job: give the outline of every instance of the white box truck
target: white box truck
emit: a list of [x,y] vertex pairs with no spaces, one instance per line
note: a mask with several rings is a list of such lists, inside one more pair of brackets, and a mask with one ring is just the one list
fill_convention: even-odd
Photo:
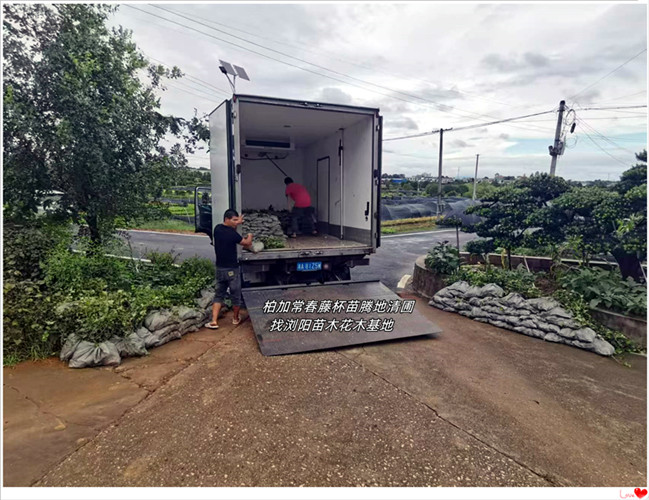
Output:
[[[239,256],[245,285],[277,284],[350,279],[349,267],[367,264],[366,256],[375,252],[380,243],[381,116],[378,109],[298,101],[247,95],[235,95],[215,109],[209,116],[211,179],[211,228],[206,228],[208,218],[198,218],[197,230],[210,234],[215,226],[222,222],[222,215],[226,209],[233,208],[241,213],[247,210],[286,209],[284,176],[289,176],[296,182],[304,185],[310,194],[317,222],[318,236],[307,235],[288,240],[286,248],[270,250],[254,253],[239,248]],[[196,214],[200,214],[201,208],[199,203]]]
[[392,332],[361,332],[345,335],[325,331],[315,335],[306,335],[302,332],[272,331],[271,322],[277,315],[261,313],[266,300],[321,300],[345,297],[350,300],[398,300],[397,296],[378,281],[351,282],[349,269],[357,265],[368,265],[370,256],[380,246],[380,200],[382,120],[379,109],[247,95],[233,95],[209,115],[211,180],[211,207],[198,187],[196,193],[196,230],[211,235],[215,226],[222,222],[223,213],[231,207],[241,213],[247,210],[286,209],[285,175],[305,186],[310,194],[317,221],[318,236],[302,235],[288,240],[286,248],[264,250],[255,254],[239,247],[238,255],[243,277],[243,294],[262,352],[267,355],[290,353],[432,333],[439,330],[417,314],[410,315]]

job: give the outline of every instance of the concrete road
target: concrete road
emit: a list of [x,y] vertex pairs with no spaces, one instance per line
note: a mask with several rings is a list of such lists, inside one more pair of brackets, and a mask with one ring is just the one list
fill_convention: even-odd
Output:
[[[412,274],[414,262],[417,257],[427,252],[435,243],[447,240],[454,244],[456,240],[455,230],[441,230],[429,232],[398,235],[384,235],[381,239],[381,245],[376,254],[370,257],[370,265],[366,267],[358,267],[352,270],[352,279],[378,279],[391,289],[395,288],[398,282],[404,274]],[[142,257],[149,251],[170,252],[177,254],[180,260],[195,256],[214,259],[214,251],[206,235],[191,235],[142,231],[128,231],[135,256]],[[462,246],[467,242],[477,237],[473,234],[460,233],[460,245]]]
[[629,356],[626,366],[618,361],[561,344],[546,342],[435,309],[418,299],[417,309],[444,330],[436,338],[424,337],[321,352],[272,357],[261,356],[249,320],[234,328],[226,315],[218,332],[202,330],[152,350],[148,357],[126,359],[119,368],[72,370],[54,359],[4,369],[4,486],[589,486],[632,487],[646,485],[646,357]]

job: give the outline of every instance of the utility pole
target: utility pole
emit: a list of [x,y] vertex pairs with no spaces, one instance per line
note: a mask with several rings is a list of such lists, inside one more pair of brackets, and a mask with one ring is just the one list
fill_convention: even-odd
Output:
[[565,99],[560,102],[557,125],[555,133],[554,146],[549,146],[549,150],[551,157],[550,176],[555,177],[557,159],[563,148],[561,145],[560,137],[563,117],[563,113],[565,109]]
[[436,212],[436,216],[439,217],[440,213],[441,202],[442,194],[442,166],[443,144],[443,135],[444,129],[440,129],[439,132],[440,136],[439,147],[438,175],[438,192]]
[[472,199],[475,200],[476,198],[476,190],[478,171],[478,166],[479,154],[476,154],[476,161],[474,178],[473,187],[473,194]]

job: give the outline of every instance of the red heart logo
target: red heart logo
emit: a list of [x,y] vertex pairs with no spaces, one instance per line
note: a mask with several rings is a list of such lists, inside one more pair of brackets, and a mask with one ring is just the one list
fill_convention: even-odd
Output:
[[645,489],[635,488],[634,491],[635,495],[640,499],[647,495],[648,492],[647,489]]

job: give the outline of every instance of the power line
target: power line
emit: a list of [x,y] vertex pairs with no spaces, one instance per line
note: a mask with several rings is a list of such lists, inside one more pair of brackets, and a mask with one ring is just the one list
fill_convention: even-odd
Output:
[[641,51],[630,58],[624,62],[596,81],[592,84],[584,88],[576,94],[575,94],[568,98],[572,100],[582,93],[596,85],[608,77],[616,72],[624,66],[648,50],[646,48]]
[[220,102],[216,100],[215,101],[212,97],[208,97],[182,88],[169,83],[165,83],[167,85],[178,90],[198,97],[203,99],[204,100],[217,104]]
[[[197,77],[188,73],[183,70],[181,70],[183,77],[187,77],[190,81],[195,80],[197,84],[210,90],[220,92],[228,96],[230,96],[229,92],[205,81],[200,79]],[[171,65],[153,57],[147,54],[143,50],[139,50],[149,59],[156,62],[161,65],[169,69],[173,69],[174,66]]]
[[630,106],[626,106],[608,107],[596,107],[578,108],[574,108],[579,111],[596,110],[611,110],[630,109],[634,109],[647,108],[647,105],[634,105]]
[[[317,75],[371,92],[412,104],[424,104],[426,103],[416,102],[396,96],[397,95],[388,94],[362,86],[328,75],[281,60],[259,52],[197,29],[145,10],[141,9],[129,4],[124,4],[129,8],[133,9],[203,35],[228,44],[238,48],[291,67]],[[439,108],[442,107],[451,107],[431,101],[437,105],[436,110],[452,114],[458,114]],[[534,128],[511,125],[520,128],[530,130],[543,130],[536,127]],[[476,113],[471,114],[478,116],[493,117],[489,115],[483,115]],[[166,11],[186,18],[186,17],[172,11]],[[200,24],[205,24],[188,18],[194,22]],[[388,88],[391,92],[402,93]],[[465,114],[460,116],[466,118],[470,116]],[[207,26],[209,29],[216,30],[216,28]],[[340,73],[348,78],[357,79]],[[335,71],[324,68],[328,71],[336,73]],[[305,61],[308,64],[318,66],[311,63]],[[425,100],[425,99],[415,96],[418,99]],[[254,44],[256,43],[247,41],[245,42]],[[292,56],[288,55],[286,56],[296,59]],[[377,86],[377,85],[367,82],[371,85]],[[273,50],[265,47],[266,50]],[[228,34],[230,37],[235,35]]]
[[[476,124],[461,127],[444,129],[450,131],[458,131],[476,128],[518,120],[530,117],[553,113],[556,111],[550,110],[542,112],[499,120],[495,121]],[[414,138],[437,134],[440,133],[440,130],[433,130],[433,131],[405,136],[383,139],[383,142]]]
[[[245,42],[313,66],[356,81],[379,88],[434,104],[436,110],[464,117],[474,116],[479,117],[495,118],[494,116],[483,114],[475,113],[455,107],[461,114],[451,111],[443,109],[445,107],[450,107],[416,95],[403,92],[397,90],[360,79],[325,67],[280,51],[269,48],[251,41],[245,38],[234,35],[226,31],[218,29],[179,13],[162,7],[154,6],[159,9],[181,17],[195,23],[225,34],[234,38],[239,39]],[[404,101],[413,104],[422,104],[403,99],[393,95],[380,92],[364,87],[320,73],[276,59],[265,54],[241,46],[195,29],[191,27],[154,14],[146,11],[142,11],[154,16],[203,34],[237,47],[287,65],[347,84],[386,96]],[[525,127],[518,127],[526,129],[533,130],[533,128]]]
[[[397,90],[381,85],[370,82],[326,67],[275,49],[270,48],[263,45],[221,29],[214,27],[191,17],[157,5],[152,6],[158,9],[167,12],[208,28],[209,29],[225,34],[231,37],[260,48],[295,60],[332,73],[347,78],[378,88],[399,94],[408,97],[434,104],[439,111],[453,113],[440,108],[446,106],[438,102],[409,93]],[[468,111],[455,107],[455,109],[465,114],[465,116],[474,116],[478,117],[483,116],[493,118],[493,116],[485,115]]]
[[304,68],[286,61],[280,60],[259,52],[218,37],[209,33],[206,33],[197,29],[153,13],[140,9],[129,4],[124,4],[128,7],[177,25],[189,30],[199,33],[206,36],[260,56],[265,58],[270,59],[285,65],[339,82],[356,87],[388,97],[412,104],[421,104],[412,101],[357,85],[335,77]]
[[632,97],[646,93],[647,93],[647,90],[641,90],[641,91],[634,93],[625,95],[610,99],[607,99],[600,102],[609,102],[624,99],[630,97]]
[[580,121],[583,127],[584,125],[602,139],[604,140],[614,147],[628,152],[632,154],[636,154],[634,152],[622,147],[610,138],[602,134],[582,119],[580,117]]
[[588,138],[594,145],[608,156],[610,157],[617,162],[625,166],[628,166],[628,164],[617,158],[612,155],[598,144],[588,133],[584,128],[583,128],[581,120],[579,123],[581,128],[584,133]]
[[[433,84],[423,79],[409,77],[401,75],[396,75],[385,71],[378,68],[351,61],[332,54],[326,51],[318,51],[310,50],[288,42],[263,36],[258,34],[235,27],[230,24],[222,23],[212,20],[205,20],[206,23],[214,24],[261,39],[271,41],[271,42],[295,48],[301,51],[317,55],[323,55],[332,59],[354,66],[361,68],[379,72],[389,76],[396,77],[415,82],[421,82],[433,88]],[[503,105],[508,105],[506,103],[474,94],[457,88],[448,90],[464,94],[471,98],[478,100],[482,100]]]

